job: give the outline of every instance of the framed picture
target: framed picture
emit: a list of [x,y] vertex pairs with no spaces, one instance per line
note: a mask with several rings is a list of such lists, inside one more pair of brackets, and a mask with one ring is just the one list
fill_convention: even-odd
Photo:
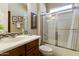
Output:
[[16,16],[12,16],[12,22],[16,22],[18,19],[18,17]]
[[24,18],[22,17],[24,16],[18,16],[18,21],[21,22],[22,22]]
[[31,13],[31,29],[36,29],[37,27],[37,15],[35,13]]

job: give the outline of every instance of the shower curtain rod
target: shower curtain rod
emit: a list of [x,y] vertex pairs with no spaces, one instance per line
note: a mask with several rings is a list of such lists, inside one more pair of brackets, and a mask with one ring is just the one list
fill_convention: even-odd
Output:
[[73,8],[69,9],[68,9],[56,12],[52,13],[50,13],[40,14],[41,16],[52,15],[50,14],[54,15],[58,13],[69,12],[69,11],[73,11]]

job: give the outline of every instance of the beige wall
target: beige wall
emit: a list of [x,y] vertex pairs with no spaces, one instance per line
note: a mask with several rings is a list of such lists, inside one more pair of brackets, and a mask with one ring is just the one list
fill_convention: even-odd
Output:
[[[41,35],[41,33],[42,31],[41,32],[42,26],[41,28],[42,24],[42,19],[40,15],[42,15],[46,13],[46,7],[44,3],[40,3],[38,4],[37,5],[38,11],[37,15],[38,13],[38,34]],[[46,27],[45,29],[47,29]]]
[[26,17],[27,15],[27,6],[25,4],[21,3],[9,3],[8,6],[8,10],[11,11],[11,32],[22,32],[23,25],[22,27],[23,23],[19,29],[16,27],[16,23],[13,24],[12,21],[12,16],[21,16]]

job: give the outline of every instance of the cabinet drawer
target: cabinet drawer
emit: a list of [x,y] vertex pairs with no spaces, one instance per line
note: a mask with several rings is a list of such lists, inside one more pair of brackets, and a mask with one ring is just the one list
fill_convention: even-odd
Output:
[[38,47],[35,47],[33,48],[26,53],[27,56],[39,56],[39,51]]
[[38,38],[37,40],[35,40],[27,44],[26,45],[26,50],[29,50],[35,46],[38,46],[39,42]]

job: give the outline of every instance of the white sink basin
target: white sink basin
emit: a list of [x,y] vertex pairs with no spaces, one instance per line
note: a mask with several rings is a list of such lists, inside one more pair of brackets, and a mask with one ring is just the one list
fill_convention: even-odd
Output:
[[1,42],[4,43],[8,43],[17,42],[21,40],[21,39],[9,38],[3,38],[0,40],[0,44]]
[[2,38],[0,41],[1,44],[1,42],[4,43],[9,43],[16,42],[26,39],[27,40],[33,36],[23,35],[18,35],[20,36],[16,36],[15,38],[10,37],[6,38]]
[[33,37],[29,35],[20,35],[15,37],[17,40],[17,38],[21,39],[25,39]]
[[17,42],[23,40],[27,40],[33,36],[27,35],[18,35],[20,36],[16,36],[15,38],[10,37],[6,38],[2,38],[0,41],[0,43],[10,43]]

